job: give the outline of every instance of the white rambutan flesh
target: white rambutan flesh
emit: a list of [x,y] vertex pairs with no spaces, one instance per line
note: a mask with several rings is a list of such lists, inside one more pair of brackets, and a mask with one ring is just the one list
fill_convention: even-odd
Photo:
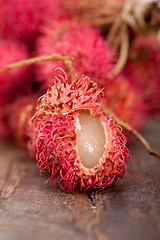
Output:
[[90,168],[94,167],[102,156],[104,152],[106,139],[103,125],[102,124],[98,119],[90,114],[89,111],[81,110],[78,115],[80,130],[78,130],[76,135],[77,137],[77,145],[79,157],[81,162],[86,168]]

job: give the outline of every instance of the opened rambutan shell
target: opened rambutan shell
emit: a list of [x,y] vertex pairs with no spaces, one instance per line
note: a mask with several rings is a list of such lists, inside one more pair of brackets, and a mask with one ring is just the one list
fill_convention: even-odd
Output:
[[[116,126],[113,119],[109,119],[101,110],[101,106],[103,94],[101,90],[97,88],[97,84],[90,81],[90,79],[82,76],[81,78],[69,84],[67,80],[59,79],[55,80],[54,85],[49,87],[48,91],[38,100],[37,111],[33,117],[33,125],[36,133],[35,136],[36,148],[37,152],[36,156],[40,172],[49,171],[51,175],[49,179],[53,188],[56,181],[60,187],[67,192],[78,191],[89,191],[93,189],[103,189],[110,186],[114,180],[121,178],[125,174],[127,160],[130,159],[129,152],[125,145],[126,141],[124,136],[121,132],[120,127]],[[84,112],[91,120],[96,121],[103,130],[104,140],[104,145],[101,146],[104,150],[97,160],[88,167],[84,159],[82,159],[78,142],[79,137],[78,136],[81,132],[81,128],[87,129],[91,122],[87,124],[81,124],[81,117]],[[89,155],[94,144],[87,142],[86,139],[81,136],[85,148],[91,144],[91,148],[87,150]],[[94,127],[93,132],[96,131],[96,127]],[[93,151],[98,151],[98,148]]]

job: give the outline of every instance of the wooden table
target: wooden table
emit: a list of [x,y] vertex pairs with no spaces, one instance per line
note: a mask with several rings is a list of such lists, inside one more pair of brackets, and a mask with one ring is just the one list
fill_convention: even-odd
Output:
[[[53,191],[48,183],[44,189],[44,184],[48,176],[39,177],[39,171],[35,162],[31,160],[26,153],[13,144],[0,141],[0,240],[33,240],[31,239],[43,240],[53,239],[60,240],[80,240],[84,239],[103,240],[160,240],[160,161],[149,155],[137,141],[130,146],[130,152],[133,158],[132,164],[128,164],[128,170],[123,180],[113,184],[109,189],[101,192],[95,192],[89,195],[85,194],[67,194],[61,191]],[[160,124],[152,124],[145,129],[143,134],[150,142],[153,148],[160,152]]]

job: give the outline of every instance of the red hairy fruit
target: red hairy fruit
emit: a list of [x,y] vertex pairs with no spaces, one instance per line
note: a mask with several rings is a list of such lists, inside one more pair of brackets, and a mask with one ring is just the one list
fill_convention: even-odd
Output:
[[[19,98],[12,104],[11,109],[12,110],[10,114],[10,122],[9,122],[9,125],[12,130],[13,134],[15,140],[21,148],[23,148],[24,150],[28,150],[29,147],[30,147],[30,138],[34,134],[34,131],[31,126],[31,118],[35,112],[37,95],[28,95],[28,96],[21,97]],[[30,152],[31,155],[35,158],[35,149],[34,149]],[[34,156],[33,156],[33,153],[31,154],[31,152],[34,152]],[[14,115],[12,114],[14,112]],[[32,146],[32,148],[34,147]]]
[[[0,138],[7,139],[14,139],[23,149],[27,150],[29,143],[28,144],[31,134],[32,136],[32,128],[30,122],[31,122],[31,118],[34,112],[35,112],[35,108],[37,96],[31,95],[27,95],[29,96],[18,97],[16,100],[9,104],[7,104],[2,108],[0,110]],[[34,135],[34,130],[33,133]],[[35,153],[34,156],[35,158]]]
[[144,100],[144,91],[142,87],[137,83],[132,79],[128,77],[128,78],[122,73],[121,72],[118,76],[112,79],[112,83],[107,87],[104,90],[106,103],[111,110],[122,120],[127,123],[136,130],[139,131],[144,127],[146,123],[147,111],[147,105],[145,101]]
[[44,171],[49,171],[51,175],[49,179],[53,188],[56,181],[65,192],[79,191],[84,192],[94,189],[103,189],[109,187],[113,182],[113,181],[123,177],[126,170],[126,164],[130,156],[127,147],[125,146],[126,140],[119,127],[117,126],[112,118],[110,119],[105,115],[101,109],[103,94],[101,90],[97,88],[97,84],[89,80],[89,78],[83,76],[71,83],[62,77],[56,78],[53,86],[50,86],[46,94],[39,98],[37,106],[37,110],[32,119],[33,127],[35,130],[35,139],[31,142],[36,142],[36,157],[41,174]]
[[134,78],[134,82],[138,82],[142,86],[144,91],[143,95],[144,99],[145,100],[148,107],[148,114],[152,116],[153,115],[159,114],[160,116],[160,96],[159,92],[160,84],[160,67],[159,69],[160,63],[160,43],[159,39],[155,36],[151,36],[149,37],[141,37],[137,38],[133,46],[130,58],[125,69],[125,75],[126,73],[127,77],[131,77]]
[[[31,68],[26,67],[24,68],[18,68],[8,71],[1,73],[0,74],[0,137],[3,138],[12,138],[13,136],[11,131],[9,127],[9,115],[11,111],[10,109],[10,105],[16,98],[25,94],[26,94],[31,91],[32,83],[31,72]],[[0,51],[1,55],[0,62],[0,68],[2,68],[11,63],[25,59],[29,57],[29,56],[28,52],[26,48],[22,43],[6,40],[1,39],[0,42]]]
[[33,44],[34,39],[38,36],[40,27],[49,19],[55,17],[55,16],[57,12],[57,1],[55,0],[54,1],[50,0],[19,0],[15,2],[15,0],[1,0],[0,3],[0,35],[8,38],[15,37],[23,40]]
[[[30,85],[31,85],[31,81],[29,68],[17,68],[12,70],[1,73],[0,74],[0,108],[4,106],[5,104],[10,102],[14,100],[17,96],[18,94],[21,95],[25,93]],[[0,62],[0,68],[2,68],[9,64],[13,63],[17,61],[23,60],[29,57],[29,56],[28,52],[25,46],[21,43],[7,40],[2,40],[1,38],[0,43],[0,51],[1,55]]]
[[[73,57],[73,68],[79,78],[83,74],[91,78],[98,83],[100,87],[104,86],[108,81],[107,73],[112,70],[114,61],[115,61],[114,54],[107,46],[103,38],[100,34],[98,30],[93,29],[86,25],[79,25],[74,21],[65,20],[60,22],[54,22],[49,26],[43,29],[43,34],[41,38],[39,38],[37,45],[37,56],[45,55],[58,54],[65,56],[69,56]],[[54,69],[58,66],[66,70],[64,63],[60,62],[47,62],[39,64],[37,71],[37,81],[44,83],[45,89],[47,89],[49,84],[52,84],[53,80],[52,79]]]

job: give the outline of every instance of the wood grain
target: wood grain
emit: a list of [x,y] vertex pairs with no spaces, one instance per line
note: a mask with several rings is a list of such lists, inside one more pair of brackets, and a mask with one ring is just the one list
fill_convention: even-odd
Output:
[[[100,192],[93,192],[89,195],[85,194],[67,194],[59,190],[53,191],[48,183],[44,189],[44,184],[48,177],[47,175],[39,176],[39,171],[35,162],[30,159],[27,154],[12,143],[4,142],[0,141],[0,240],[4,240],[53,239],[68,240],[72,239],[77,240],[85,239],[102,240],[160,240],[160,161],[149,155],[137,141],[130,146],[130,152],[133,158],[132,164],[128,164],[128,170],[123,180],[115,183],[107,190]],[[160,153],[160,124],[153,123],[144,130],[144,135],[155,149]]]

